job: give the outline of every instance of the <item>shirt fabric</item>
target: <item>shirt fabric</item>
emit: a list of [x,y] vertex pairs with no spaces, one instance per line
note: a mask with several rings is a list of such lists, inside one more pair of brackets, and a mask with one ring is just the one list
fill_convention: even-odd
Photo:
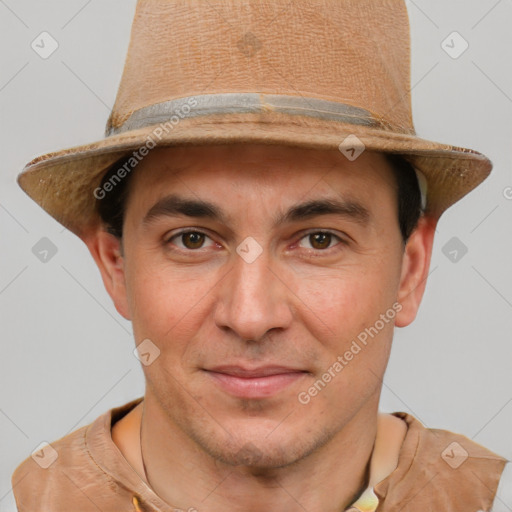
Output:
[[[428,512],[495,512],[508,511],[512,492],[512,463],[462,435],[443,430],[425,428],[415,417],[403,412],[392,413],[406,422],[407,431],[399,453],[397,468],[375,485],[367,489],[346,511],[355,512]],[[130,465],[112,439],[111,426],[142,401],[140,397],[121,406],[111,409],[89,424],[52,443],[24,460],[16,469],[12,476],[13,491],[19,512],[98,512],[176,512],[176,508],[166,503],[144,482]],[[374,452],[372,459],[379,456]]]

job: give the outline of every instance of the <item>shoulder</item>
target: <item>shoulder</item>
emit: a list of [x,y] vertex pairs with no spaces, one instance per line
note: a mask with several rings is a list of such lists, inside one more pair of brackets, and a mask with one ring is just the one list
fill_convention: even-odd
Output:
[[115,480],[98,462],[91,451],[98,453],[114,450],[110,432],[112,418],[129,409],[141,400],[138,399],[120,407],[111,409],[98,417],[92,422],[55,441],[41,447],[20,463],[13,473],[11,480],[14,495],[19,512],[30,512],[43,509],[52,510],[64,510],[97,511],[98,500],[96,495],[111,491],[115,494],[118,486]]
[[28,457],[15,469],[11,479],[12,486],[19,512],[36,510],[36,499],[40,506],[51,495],[64,495],[77,499],[84,480],[83,475],[92,472],[93,468],[92,461],[87,452],[85,437],[87,432],[91,425],[87,425],[57,440],[43,446]]
[[407,432],[399,456],[399,462],[397,468],[390,476],[376,487],[388,505],[393,506],[414,500],[417,510],[432,508],[438,510],[490,510],[507,460],[464,435],[447,430],[426,427],[410,414],[400,412],[392,414],[407,424]]
[[444,464],[440,467],[453,469],[461,468],[469,461],[468,465],[480,462],[481,464],[499,467],[502,471],[507,460],[499,455],[464,435],[443,429],[425,427],[420,421],[410,414],[400,412],[392,414],[396,417],[402,419],[407,425],[408,430],[407,435],[410,439],[410,445],[415,444],[417,457],[423,456],[436,463],[443,460]]

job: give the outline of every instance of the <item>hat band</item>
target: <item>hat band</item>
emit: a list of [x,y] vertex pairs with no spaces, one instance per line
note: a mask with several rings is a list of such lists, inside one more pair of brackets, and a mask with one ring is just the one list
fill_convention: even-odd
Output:
[[351,124],[377,128],[384,126],[370,111],[347,104],[315,98],[285,95],[270,95],[258,93],[223,93],[221,94],[209,94],[186,97],[172,100],[145,107],[135,111],[119,128],[112,127],[107,131],[106,136],[116,135],[128,131],[170,121],[173,116],[182,118],[241,113],[255,113],[276,112],[285,114],[305,116]]

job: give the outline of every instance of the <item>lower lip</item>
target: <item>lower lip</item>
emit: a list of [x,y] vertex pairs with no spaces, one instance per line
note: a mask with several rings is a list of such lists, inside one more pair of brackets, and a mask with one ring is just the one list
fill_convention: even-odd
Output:
[[300,380],[306,375],[305,372],[292,372],[261,377],[244,378],[222,373],[208,371],[207,373],[211,376],[217,385],[226,392],[234,396],[241,398],[250,398],[254,399],[271,397],[296,382]]

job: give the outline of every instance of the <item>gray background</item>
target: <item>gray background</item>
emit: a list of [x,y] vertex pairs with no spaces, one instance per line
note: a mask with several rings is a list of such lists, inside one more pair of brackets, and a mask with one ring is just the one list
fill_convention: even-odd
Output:
[[[15,177],[32,156],[100,139],[115,97],[124,61],[135,4],[135,0],[0,0],[0,109],[2,164],[0,175],[0,224],[3,250],[0,277],[0,305],[2,333],[2,356],[0,416],[1,453],[0,474],[0,511],[16,510],[9,479],[16,465],[44,441],[52,441],[89,422],[108,409],[143,394],[144,384],[139,361],[134,357],[130,323],[119,317],[102,285],[98,271],[84,244],[40,209],[15,185]],[[438,226],[427,290],[418,318],[412,326],[396,330],[394,347],[386,377],[381,406],[383,411],[410,411],[426,425],[457,431],[512,459],[512,264],[511,221],[512,215],[512,0],[416,0],[407,2],[412,26],[412,79],[413,109],[417,132],[423,137],[481,150],[493,160],[495,168],[490,178],[478,189],[445,213]],[[43,60],[31,47],[31,42],[45,30],[60,44],[54,54]],[[470,44],[468,50],[454,60],[442,48],[443,41],[455,30]],[[53,242],[57,252],[44,263],[32,250],[44,236]],[[449,242],[469,249],[465,255],[452,262]],[[447,42],[458,51],[461,42]]]

